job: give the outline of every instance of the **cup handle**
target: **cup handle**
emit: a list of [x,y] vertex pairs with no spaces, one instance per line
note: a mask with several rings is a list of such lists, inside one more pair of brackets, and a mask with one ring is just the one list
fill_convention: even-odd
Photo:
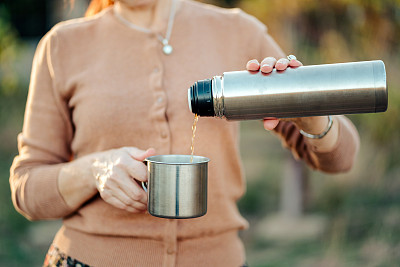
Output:
[[148,191],[147,186],[147,182],[143,182],[142,180],[141,185],[142,183],[142,187],[147,194]]
[[[142,181],[141,183],[142,187],[146,193],[148,192],[147,183],[148,182],[144,182]],[[146,158],[143,162],[147,167],[147,161]]]

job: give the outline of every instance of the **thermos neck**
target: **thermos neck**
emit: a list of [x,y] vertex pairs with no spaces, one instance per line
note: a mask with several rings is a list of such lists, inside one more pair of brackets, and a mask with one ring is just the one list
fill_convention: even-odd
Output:
[[212,81],[213,80],[209,79],[198,81],[188,89],[188,97],[189,107],[192,113],[196,114],[200,116],[214,116],[214,108],[212,90]]

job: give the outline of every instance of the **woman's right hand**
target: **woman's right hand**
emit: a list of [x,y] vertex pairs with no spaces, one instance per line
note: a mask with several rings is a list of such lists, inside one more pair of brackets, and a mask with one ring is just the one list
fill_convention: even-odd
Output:
[[124,147],[122,148],[109,150],[88,155],[69,163],[66,167],[62,169],[59,178],[59,190],[64,199],[69,206],[76,209],[96,193],[99,192],[102,199],[109,204],[113,206],[130,212],[137,213],[147,210],[147,195],[138,183],[147,181],[147,167],[143,162],[145,158],[156,154],[154,149],[142,150],[132,147]]
[[108,151],[99,154],[92,165],[92,172],[96,182],[95,183],[100,195],[104,201],[118,208],[126,210],[135,213],[145,211],[147,207],[147,195],[137,181],[142,182],[147,182],[147,166],[143,163],[144,159],[155,154],[154,148],[145,151],[132,147],[124,147],[122,148]]

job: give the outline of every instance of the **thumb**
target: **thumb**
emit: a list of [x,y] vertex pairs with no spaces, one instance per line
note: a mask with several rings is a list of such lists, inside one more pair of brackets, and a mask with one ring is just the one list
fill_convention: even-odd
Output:
[[279,122],[279,120],[274,118],[265,118],[263,122],[264,126],[265,129],[271,131],[274,129],[275,129]]
[[122,148],[133,158],[136,159],[134,160],[143,161],[148,157],[156,155],[156,152],[154,148],[150,148],[144,151],[134,147],[126,147]]

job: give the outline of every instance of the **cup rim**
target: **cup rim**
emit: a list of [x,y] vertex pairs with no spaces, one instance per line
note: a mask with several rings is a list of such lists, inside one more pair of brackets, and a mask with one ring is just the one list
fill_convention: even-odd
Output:
[[164,155],[159,155],[151,156],[146,158],[145,161],[152,163],[162,164],[169,165],[195,165],[204,163],[208,163],[210,160],[209,158],[202,156],[193,155],[193,162],[176,162],[174,161],[168,162],[164,160],[162,162],[161,157],[173,158],[180,157],[188,159],[192,158],[191,157],[191,155],[176,154],[168,154]]

